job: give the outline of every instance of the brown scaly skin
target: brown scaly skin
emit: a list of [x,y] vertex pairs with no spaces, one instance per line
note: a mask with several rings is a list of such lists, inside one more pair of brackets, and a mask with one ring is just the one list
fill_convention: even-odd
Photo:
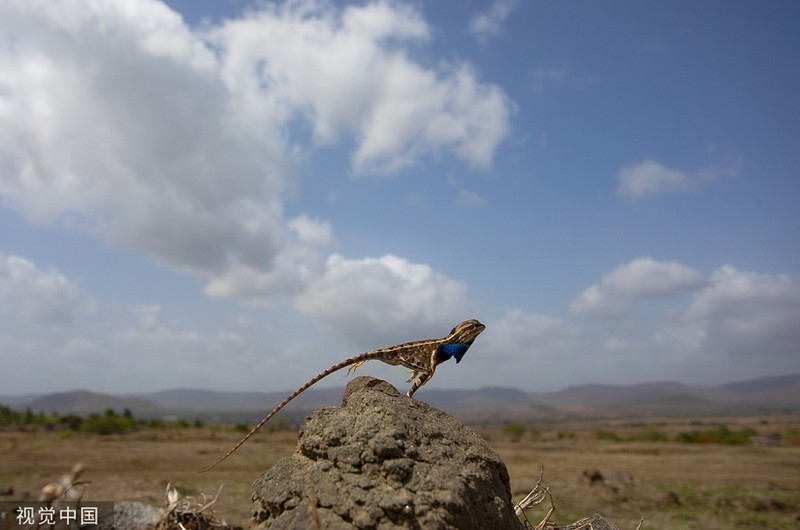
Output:
[[401,365],[411,370],[412,374],[408,381],[413,383],[407,394],[409,398],[433,377],[437,366],[451,357],[455,357],[458,362],[477,336],[485,329],[484,325],[473,319],[459,324],[444,338],[416,341],[382,349],[374,350],[351,357],[332,366],[315,376],[287,397],[268,414],[245,436],[230,450],[216,462],[200,472],[204,472],[213,468],[223,461],[240,447],[276,414],[295,398],[314,384],[331,374],[348,366],[347,375],[369,360],[378,360],[391,365]]

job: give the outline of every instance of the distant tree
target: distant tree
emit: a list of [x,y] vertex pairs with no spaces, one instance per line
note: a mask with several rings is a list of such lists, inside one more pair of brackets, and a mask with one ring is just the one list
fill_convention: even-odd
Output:
[[115,411],[109,408],[105,410],[102,416],[95,413],[89,415],[83,423],[82,428],[83,431],[104,435],[115,434],[120,434],[134,430],[136,422],[132,419],[117,415]]
[[514,423],[509,423],[504,427],[503,431],[505,435],[509,437],[513,441],[519,441],[526,432],[525,426],[518,424]]
[[73,414],[68,414],[59,418],[58,423],[63,426],[67,429],[75,431],[81,430],[83,422],[83,417]]

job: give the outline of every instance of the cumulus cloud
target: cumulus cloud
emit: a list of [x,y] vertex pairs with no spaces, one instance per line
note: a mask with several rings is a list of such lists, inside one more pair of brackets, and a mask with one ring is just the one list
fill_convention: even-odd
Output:
[[325,2],[301,1],[269,6],[245,18],[229,22],[207,33],[209,40],[226,50],[221,72],[226,84],[247,100],[276,102],[265,107],[263,112],[274,113],[273,106],[301,116],[311,124],[315,141],[320,144],[333,143],[346,134],[357,140],[357,146],[352,156],[352,167],[356,173],[389,172],[417,163],[421,157],[439,151],[447,151],[473,165],[484,166],[490,163],[496,146],[507,134],[511,104],[497,86],[480,83],[470,65],[441,63],[434,69],[424,67],[410,58],[409,47],[424,44],[432,32],[418,12],[410,7],[390,2],[377,2],[358,7],[350,6],[339,12]]
[[693,173],[668,168],[653,160],[648,160],[622,168],[617,175],[618,184],[617,193],[632,200],[638,200],[652,195],[674,193],[688,190],[721,177],[735,175],[740,171],[741,162],[740,158],[734,155],[728,155],[709,167],[701,169]]
[[136,326],[117,333],[115,338],[120,342],[128,345],[133,344],[137,346],[136,350],[162,355],[166,353],[172,355],[190,351],[199,352],[208,347],[207,342],[199,333],[193,330],[184,330],[174,325],[163,324],[161,317],[162,308],[159,304],[139,305],[133,309]]
[[469,31],[480,41],[483,42],[502,33],[502,26],[512,11],[518,7],[518,0],[494,0],[487,10],[475,14],[470,21]]
[[705,337],[713,330],[715,341],[725,341],[729,350],[741,351],[741,341],[745,339],[750,353],[764,352],[782,343],[786,354],[796,355],[795,346],[800,343],[800,331],[797,325],[800,320],[800,281],[795,277],[784,274],[772,275],[739,270],[729,265],[725,265],[712,273],[710,285],[698,294],[683,316],[683,323],[702,324],[706,329]]
[[581,329],[570,322],[548,315],[514,308],[507,311],[498,318],[486,322],[487,328],[477,340],[466,361],[460,364],[455,374],[450,377],[456,380],[459,387],[504,386],[511,381],[516,381],[513,386],[531,391],[556,390],[566,382],[580,379],[587,370],[584,345],[584,337]]
[[619,183],[617,193],[635,200],[651,195],[675,192],[687,189],[692,179],[686,172],[667,168],[654,160],[647,160],[638,164],[625,167],[619,171],[617,178]]
[[[458,369],[477,385],[489,364],[498,380],[519,378],[519,373],[530,371],[533,390],[556,389],[570,383],[585,382],[626,383],[666,379],[713,384],[748,378],[794,372],[800,369],[797,347],[800,341],[800,278],[787,274],[770,274],[741,270],[729,265],[721,266],[707,277],[679,263],[640,258],[610,271],[599,284],[587,290],[598,295],[590,304],[582,295],[573,304],[586,303],[580,316],[616,316],[628,310],[632,320],[594,322],[587,320],[572,321],[515,309],[489,323],[480,341],[480,355],[471,355],[470,364]],[[669,310],[646,318],[634,311],[638,301],[662,297]],[[676,297],[681,292],[688,296]]]
[[241,297],[247,299],[257,298],[266,293],[273,294],[293,295],[307,288],[311,281],[323,273],[325,264],[325,252],[336,243],[331,223],[312,219],[307,216],[302,215],[288,220],[286,224],[287,233],[280,251],[272,264],[271,268],[266,270],[244,264],[233,266],[210,281],[205,288],[205,293],[213,298]]
[[94,301],[73,281],[54,269],[42,269],[29,260],[13,255],[0,254],[0,313],[6,323],[13,322],[13,326],[32,324],[65,324],[71,322],[76,316],[90,314],[94,309]]
[[35,2],[5,3],[0,16],[5,43],[0,50],[0,190],[5,202],[35,220],[72,223],[113,243],[143,252],[168,265],[208,279],[241,264],[267,270],[277,256],[284,237],[280,197],[292,165],[275,120],[263,124],[260,137],[240,130],[231,111],[233,100],[218,79],[216,57],[164,4],[145,1],[129,3],[84,3],[77,0],[63,3]]
[[65,383],[88,374],[96,373],[96,361],[108,355],[108,351],[96,348],[92,339],[84,335],[84,325],[89,321],[96,328],[95,333],[102,334],[103,316],[97,309],[97,303],[77,282],[56,269],[39,265],[23,257],[0,253],[0,360],[5,368],[0,371],[0,387],[8,392],[22,392],[39,391],[56,388],[62,389]]
[[639,301],[650,298],[666,297],[700,288],[708,282],[705,276],[694,269],[674,261],[657,261],[649,257],[642,257],[615,268],[603,276],[600,283],[590,286],[570,302],[570,309],[573,313],[584,316],[607,317],[621,316],[630,311]]
[[465,285],[434,270],[429,265],[414,263],[394,255],[386,255],[379,258],[349,259],[334,254],[327,261],[325,273],[296,298],[296,307],[302,312],[310,315],[359,343],[380,344],[405,341],[412,337],[438,336],[462,320],[472,317],[470,305],[467,300]]
[[731,154],[723,157],[709,167],[700,169],[693,173],[668,168],[653,160],[648,160],[622,168],[617,175],[617,193],[632,200],[642,199],[648,196],[685,191],[725,176],[737,175],[741,169],[741,157]]
[[[110,303],[97,302],[76,283],[57,270],[43,267],[18,256],[0,254],[0,359],[12,370],[0,370],[0,388],[9,392],[42,392],[87,387],[100,391],[125,391],[154,390],[176,386],[176,373],[203,386],[240,387],[244,378],[240,370],[228,370],[231,364],[275,370],[274,365],[288,362],[279,356],[252,356],[253,344],[264,344],[266,340],[260,329],[249,329],[247,322],[237,319],[199,328],[168,315],[160,304],[145,304],[122,308]],[[271,333],[272,345],[280,341],[280,333]],[[249,382],[255,388],[260,381],[257,374]]]
[[[310,0],[264,5],[238,18],[194,29],[164,4],[150,0],[130,2],[46,1],[4,1],[0,10],[0,201],[38,222],[71,224],[118,246],[143,253],[157,261],[202,279],[210,296],[254,297],[297,293],[323,273],[325,257],[334,238],[330,224],[304,216],[287,219],[282,206],[287,189],[294,188],[302,153],[320,144],[353,143],[352,168],[356,173],[386,173],[418,163],[427,155],[444,152],[475,166],[488,166],[498,143],[506,136],[511,105],[499,87],[481,82],[467,63],[424,66],[411,57],[429,38],[431,30],[415,9],[386,1],[339,9],[326,2]],[[309,144],[296,124],[300,120],[310,125],[314,141]]]
[[544,357],[558,354],[572,349],[580,335],[578,328],[560,319],[546,315],[526,312],[518,309],[514,309],[509,311],[492,324],[489,336],[490,348],[511,353],[516,352],[521,356],[530,360],[540,356]]
[[694,295],[690,305],[682,312],[677,320],[668,324],[655,337],[652,348],[707,376],[712,375],[716,379],[744,378],[742,371],[747,370],[756,375],[770,375],[785,369],[795,370],[799,369],[797,346],[800,342],[800,280],[794,276],[783,274],[767,274],[740,270],[726,264],[713,272],[708,285]]

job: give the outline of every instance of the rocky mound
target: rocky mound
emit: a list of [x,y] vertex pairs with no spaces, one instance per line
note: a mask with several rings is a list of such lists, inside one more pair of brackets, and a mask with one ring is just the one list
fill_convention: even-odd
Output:
[[420,401],[407,398],[386,382],[368,377],[358,377],[346,387],[342,406],[319,409],[310,415],[301,428],[296,453],[273,466],[254,482],[252,527],[276,529],[319,528],[331,530],[358,528],[380,530],[417,529],[451,529],[512,530],[524,528],[514,515],[506,467],[494,450],[476,433],[451,416]]

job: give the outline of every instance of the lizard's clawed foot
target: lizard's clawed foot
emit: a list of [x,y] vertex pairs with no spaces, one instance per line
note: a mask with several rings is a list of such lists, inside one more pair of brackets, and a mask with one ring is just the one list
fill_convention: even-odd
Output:
[[364,364],[368,360],[364,360],[355,363],[349,366],[346,375],[345,373],[345,377],[347,377],[359,367]]

